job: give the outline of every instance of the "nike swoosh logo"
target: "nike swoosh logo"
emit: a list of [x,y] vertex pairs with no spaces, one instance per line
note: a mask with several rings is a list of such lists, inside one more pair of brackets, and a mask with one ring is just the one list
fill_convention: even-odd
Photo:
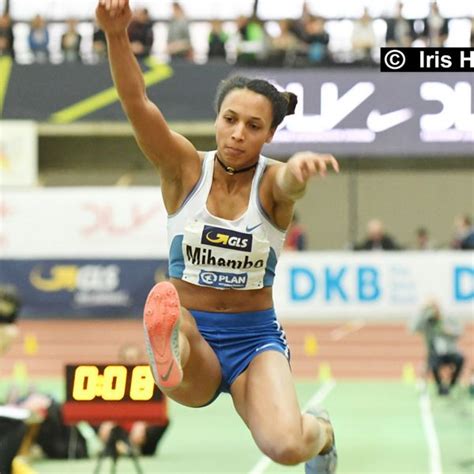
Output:
[[265,345],[259,347],[255,349],[255,352],[258,352],[270,346],[274,346],[279,347],[278,344],[274,343],[266,343],[268,344],[263,344]]
[[254,226],[250,227],[247,224],[246,228],[246,232],[251,232],[263,224],[261,223],[258,224]]
[[172,360],[171,362],[166,373],[166,374],[160,376],[162,381],[165,382],[169,379],[173,365],[174,362]]
[[382,132],[388,129],[396,126],[410,119],[413,115],[413,111],[408,108],[401,109],[391,112],[385,114],[381,114],[378,110],[371,111],[367,118],[367,126],[371,131],[376,132]]

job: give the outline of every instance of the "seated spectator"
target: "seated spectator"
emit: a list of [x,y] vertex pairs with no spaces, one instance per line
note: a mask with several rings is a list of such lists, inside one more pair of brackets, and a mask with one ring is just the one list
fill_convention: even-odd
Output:
[[193,51],[190,36],[189,22],[181,5],[177,2],[173,2],[172,7],[172,17],[169,23],[168,28],[167,51],[171,61],[176,60],[184,60],[193,61]]
[[284,249],[292,251],[302,251],[307,249],[307,245],[306,230],[299,222],[299,215],[295,212],[289,227],[287,231],[286,238],[284,244]]
[[150,55],[154,40],[153,25],[149,16],[148,10],[145,8],[140,8],[135,11],[131,22],[128,28],[128,33],[133,53],[137,59],[142,59],[147,57]]
[[224,59],[225,61],[227,55],[226,50],[226,44],[230,36],[222,30],[222,22],[219,20],[213,20],[211,23],[211,30],[208,39],[208,43],[209,47],[208,52],[208,59]]
[[372,63],[372,52],[375,46],[376,42],[375,32],[373,26],[373,22],[367,8],[364,8],[364,12],[361,18],[355,21],[352,36],[352,45],[354,60],[363,63]]
[[0,16],[0,56],[10,56],[13,60],[15,56],[14,49],[14,38],[11,18],[8,14],[4,14]]
[[35,61],[39,63],[43,63],[49,61],[49,35],[47,26],[45,21],[40,15],[36,15],[31,22],[29,35],[28,40],[30,49],[34,56]]
[[[461,326],[453,319],[443,318],[438,303],[434,300],[430,300],[425,304],[420,313],[412,324],[412,330],[420,333],[424,336],[427,353],[427,366],[433,373],[437,386],[439,395],[448,395],[450,391],[456,384],[460,375],[464,362],[464,357],[457,347],[457,343],[462,331]],[[442,367],[447,365],[455,367],[451,374],[449,382],[446,384],[442,379],[440,371]]]
[[413,41],[412,28],[410,22],[402,16],[402,11],[403,5],[400,1],[397,5],[396,15],[392,18],[387,19],[386,44],[389,47],[410,47]]
[[99,27],[95,21],[94,25],[93,40],[92,46],[93,52],[93,57],[95,62],[100,62],[106,59],[107,55],[107,44],[105,34],[103,30],[99,28]]
[[454,221],[455,233],[453,240],[451,244],[451,248],[455,249],[464,250],[474,250],[474,227],[472,224],[470,217],[466,215],[461,216],[457,216]]
[[281,65],[291,65],[294,61],[295,58],[298,53],[303,50],[303,44],[298,38],[290,29],[290,20],[280,20],[279,23],[280,33],[271,39],[271,48],[270,55],[272,64]]
[[328,46],[330,38],[328,33],[325,30],[325,22],[324,18],[317,16],[309,18],[305,25],[305,37],[308,48],[307,59],[312,64],[316,64],[324,62],[329,59]]
[[61,49],[65,62],[74,62],[81,61],[80,50],[81,40],[81,36],[77,30],[77,20],[73,19],[69,19],[67,22],[67,28],[66,32],[62,35],[61,40]]
[[443,18],[439,12],[439,8],[436,2],[432,2],[430,6],[430,11],[424,22],[424,30],[421,36],[424,40],[427,47],[443,47],[448,35],[448,23],[447,19]]
[[239,36],[239,40],[237,48],[237,61],[241,64],[254,64],[258,62],[262,62],[267,59],[269,47],[268,39],[261,20],[256,16],[249,18],[241,15],[237,20],[237,24]]
[[416,230],[416,238],[415,249],[418,250],[431,250],[435,247],[434,246],[430,240],[428,231],[425,227],[421,227]]
[[385,233],[383,223],[377,219],[373,219],[368,222],[367,227],[367,235],[366,239],[360,244],[355,246],[355,250],[399,250],[400,248],[396,243],[390,236]]

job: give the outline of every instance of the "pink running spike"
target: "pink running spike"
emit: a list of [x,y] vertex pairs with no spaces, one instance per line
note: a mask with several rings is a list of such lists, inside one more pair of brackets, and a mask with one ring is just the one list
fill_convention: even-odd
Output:
[[179,338],[180,301],[177,291],[171,283],[166,281],[156,284],[149,293],[144,308],[144,320],[145,340],[151,368],[157,385],[164,388],[174,388],[182,382],[183,374],[180,363]]

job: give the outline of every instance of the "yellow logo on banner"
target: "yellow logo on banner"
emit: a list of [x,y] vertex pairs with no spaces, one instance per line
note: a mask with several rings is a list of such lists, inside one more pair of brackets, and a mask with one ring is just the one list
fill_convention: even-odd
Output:
[[79,268],[74,265],[58,265],[51,268],[49,277],[43,277],[40,268],[36,267],[33,269],[30,275],[30,280],[33,286],[41,291],[52,292],[64,290],[73,291],[76,289]]

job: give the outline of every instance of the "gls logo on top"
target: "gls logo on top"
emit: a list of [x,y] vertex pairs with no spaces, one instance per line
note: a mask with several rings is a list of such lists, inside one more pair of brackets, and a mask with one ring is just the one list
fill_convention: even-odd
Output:
[[214,272],[202,270],[199,275],[199,284],[205,286],[209,286],[219,288],[245,288],[247,283],[248,275],[246,274],[239,274],[220,272]]
[[238,232],[223,228],[205,225],[203,231],[201,241],[202,244],[204,244],[222,248],[230,249],[247,252],[250,252],[252,247],[252,235]]

